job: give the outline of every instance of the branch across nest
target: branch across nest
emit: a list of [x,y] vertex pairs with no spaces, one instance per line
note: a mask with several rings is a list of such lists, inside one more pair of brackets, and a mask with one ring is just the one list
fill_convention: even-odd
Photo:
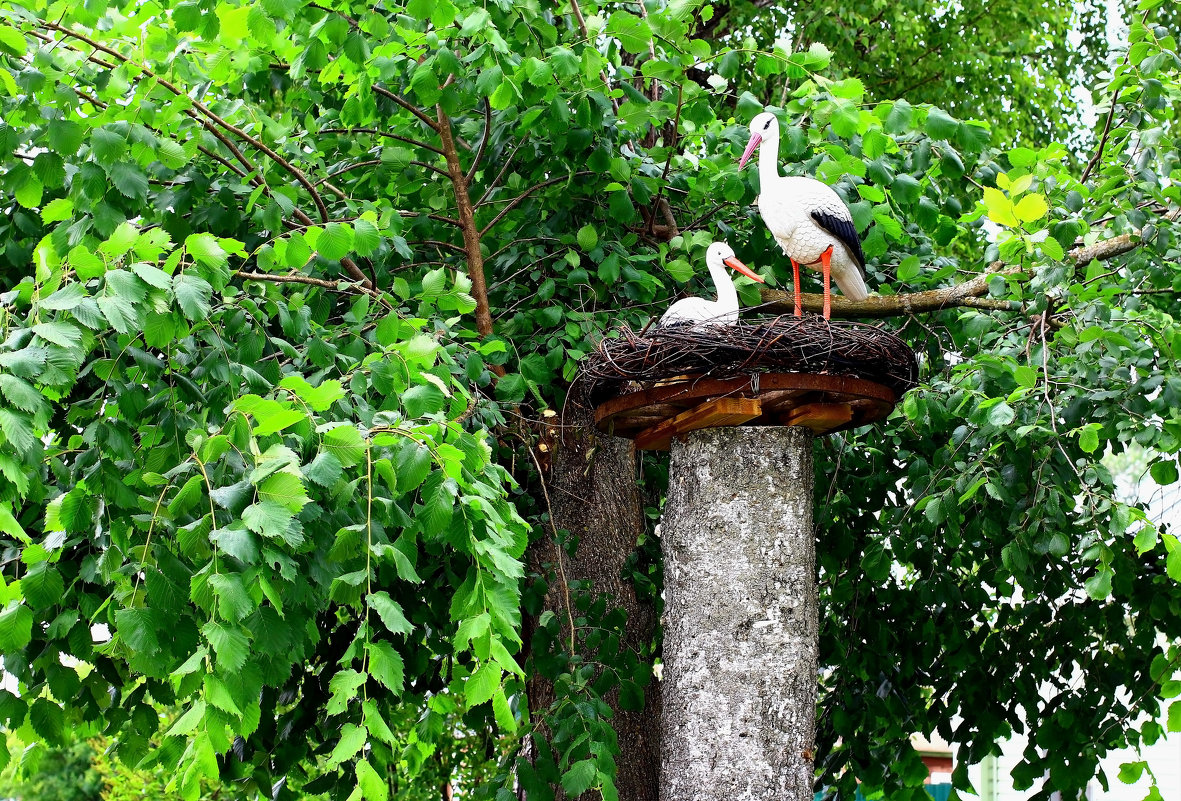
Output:
[[615,337],[602,340],[595,351],[582,360],[580,374],[581,390],[593,405],[624,392],[630,382],[663,382],[685,377],[729,378],[768,372],[847,376],[873,381],[890,388],[899,397],[917,383],[918,367],[915,355],[907,344],[892,334],[862,323],[827,321],[815,314],[803,317],[781,316],[759,322],[696,328],[686,325],[650,328],[637,333],[624,326]]

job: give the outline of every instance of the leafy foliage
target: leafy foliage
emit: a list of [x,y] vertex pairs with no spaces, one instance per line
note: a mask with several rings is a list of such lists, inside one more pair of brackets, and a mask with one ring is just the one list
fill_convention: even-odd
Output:
[[[612,324],[640,325],[694,279],[709,241],[726,237],[775,284],[787,271],[753,209],[754,173],[736,170],[748,120],[770,100],[782,117],[787,171],[825,179],[849,202],[878,292],[949,291],[966,275],[988,275],[988,296],[897,327],[924,352],[924,383],[884,426],[826,442],[818,452],[820,560],[825,609],[819,763],[823,785],[922,792],[910,733],[939,731],[977,760],[1012,730],[1035,734],[1016,781],[1071,792],[1086,784],[1106,749],[1156,739],[1161,725],[1131,723],[1176,694],[1181,563],[1176,537],[1118,494],[1101,457],[1135,443],[1149,452],[1157,481],[1176,480],[1178,376],[1175,365],[1177,42],[1144,2],[1096,100],[1101,120],[1087,154],[1050,141],[1045,115],[992,113],[1006,99],[1054,110],[1080,62],[1062,48],[1075,11],[990,5],[988,12],[1027,29],[1041,72],[958,35],[973,15],[880,42],[873,59],[824,26],[843,21],[917,31],[918,10],[907,6],[830,15],[791,50],[764,40],[784,22],[776,11],[683,3],[550,9],[528,4],[229,2],[43,4],[0,8],[0,149],[5,153],[0,449],[0,647],[21,694],[0,693],[0,716],[27,739],[59,744],[68,729],[107,733],[123,762],[175,775],[171,789],[190,800],[215,778],[272,797],[430,798],[449,780],[493,796],[518,782],[539,798],[596,789],[610,799],[622,750],[610,726],[611,704],[639,705],[652,666],[619,645],[624,620],[591,588],[573,585],[565,622],[524,589],[527,518],[544,523],[544,499],[529,472],[533,417],[560,404],[580,359]],[[937,78],[909,88],[900,69],[923,46],[951,54],[971,89]],[[551,679],[554,704],[526,710],[525,677]],[[538,615],[528,660],[521,639],[521,606]],[[648,464],[648,493],[659,495],[663,467]],[[979,86],[1005,66],[995,95]]]

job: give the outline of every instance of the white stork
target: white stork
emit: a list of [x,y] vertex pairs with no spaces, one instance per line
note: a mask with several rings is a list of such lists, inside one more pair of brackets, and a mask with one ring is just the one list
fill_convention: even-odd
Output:
[[737,292],[725,267],[729,267],[762,284],[765,280],[753,272],[735,256],[733,249],[726,242],[714,242],[709,246],[706,256],[706,262],[716,287],[718,300],[710,301],[697,297],[685,298],[673,304],[660,319],[659,326],[691,324],[695,327],[714,325],[732,325],[737,323],[739,306]]
[[777,118],[769,111],[756,116],[750,125],[751,137],[739,163],[741,170],[757,147],[765,143],[757,161],[760,180],[759,211],[765,223],[794,267],[795,316],[802,316],[799,265],[812,266],[821,265],[824,281],[824,318],[829,320],[831,313],[831,281],[834,280],[845,296],[855,301],[865,300],[868,296],[861,243],[849,209],[831,187],[809,177],[782,177],[778,171],[779,127]]

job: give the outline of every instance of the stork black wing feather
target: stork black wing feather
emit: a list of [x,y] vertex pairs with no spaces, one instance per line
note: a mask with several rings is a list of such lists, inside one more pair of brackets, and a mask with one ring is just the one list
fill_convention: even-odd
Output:
[[865,259],[862,249],[861,242],[856,229],[851,219],[837,216],[823,210],[812,210],[811,216],[819,226],[837,238],[846,248],[861,271],[863,277],[866,277],[865,268]]

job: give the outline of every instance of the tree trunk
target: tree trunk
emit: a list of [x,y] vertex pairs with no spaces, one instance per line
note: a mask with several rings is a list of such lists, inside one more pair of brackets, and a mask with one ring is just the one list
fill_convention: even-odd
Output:
[[817,691],[818,609],[812,517],[812,432],[800,427],[730,428],[699,430],[672,444],[669,491],[662,527],[665,580],[665,607],[661,801],[811,801],[813,794],[813,750]]
[[[646,655],[655,635],[656,613],[651,604],[639,601],[631,583],[622,576],[624,567],[644,529],[643,505],[637,482],[637,456],[631,441],[602,435],[594,430],[590,412],[570,403],[564,417],[562,433],[554,442],[548,484],[554,527],[568,531],[579,541],[574,557],[562,556],[566,582],[590,581],[593,593],[613,596],[613,604],[624,609],[627,615],[626,630],[621,647]],[[615,691],[606,699],[615,713],[613,721],[621,753],[617,756],[617,790],[624,801],[658,801],[660,686],[653,680],[646,689],[643,711],[620,710]],[[567,608],[569,598],[558,574],[546,597],[545,608],[553,610],[564,625],[564,637],[568,643]],[[557,546],[548,537],[531,546],[530,564],[557,563]],[[544,709],[553,699],[552,688],[540,680],[530,681],[529,693],[531,709]]]

